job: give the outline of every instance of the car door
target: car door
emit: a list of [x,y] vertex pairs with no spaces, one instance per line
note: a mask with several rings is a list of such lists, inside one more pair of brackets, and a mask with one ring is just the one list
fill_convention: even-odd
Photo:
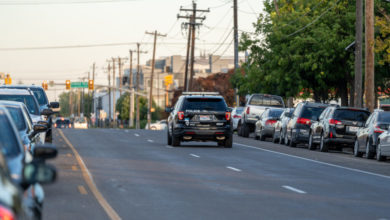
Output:
[[302,109],[303,103],[299,103],[295,109],[290,120],[289,121],[287,127],[287,131],[286,133],[288,138],[291,139],[291,132],[296,123],[297,120]]
[[319,140],[319,139],[322,129],[321,123],[324,119],[330,110],[330,108],[328,108],[322,112],[317,121],[314,121],[312,125],[312,130],[313,140],[315,141]]
[[359,148],[364,148],[362,147],[366,145],[366,142],[368,134],[369,127],[372,126],[372,120],[373,122],[376,114],[377,113],[373,113],[367,120],[364,127],[360,128],[357,135],[359,144]]

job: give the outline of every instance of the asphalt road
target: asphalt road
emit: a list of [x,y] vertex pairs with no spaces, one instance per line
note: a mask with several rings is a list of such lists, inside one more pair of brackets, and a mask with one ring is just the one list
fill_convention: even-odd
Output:
[[45,186],[46,197],[44,211],[44,219],[227,219],[357,219],[390,220],[390,162],[383,163],[362,158],[355,158],[348,152],[335,152],[323,153],[316,151],[310,151],[301,147],[295,148],[234,136],[234,144],[232,149],[217,147],[216,143],[210,142],[202,143],[190,142],[174,148],[166,145],[166,131],[99,129],[79,130],[65,129],[55,131],[54,138],[59,150],[59,157],[53,162],[58,168],[59,178],[56,184]]

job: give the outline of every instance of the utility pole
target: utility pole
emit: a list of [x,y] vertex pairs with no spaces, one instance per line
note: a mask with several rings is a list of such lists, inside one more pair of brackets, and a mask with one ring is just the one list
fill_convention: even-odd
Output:
[[365,55],[365,91],[366,107],[371,111],[373,111],[375,106],[375,91],[374,80],[375,76],[374,69],[374,16],[374,0],[366,0],[366,4],[365,11],[366,9],[365,24],[365,48],[366,46]]
[[109,127],[111,123],[111,113],[112,115],[111,106],[111,79],[110,75],[111,69],[110,62],[108,62],[108,84],[109,100]]
[[70,88],[69,93],[69,110],[70,118],[72,116],[73,112],[73,107],[72,109],[73,105],[72,96],[72,91]]
[[133,57],[133,50],[130,50],[130,60],[129,83],[129,89],[132,91],[130,95],[129,93],[129,128],[134,126],[134,120],[133,116],[134,108],[134,100],[133,98],[134,94],[133,79],[133,69],[132,65]]
[[[98,122],[97,118],[98,120],[97,112],[95,110],[95,100],[94,98],[95,88],[93,88],[92,95],[92,104],[91,102],[92,108],[91,106],[92,113],[95,113],[95,121],[94,125],[98,126],[97,125],[97,120]],[[92,75],[92,79],[95,84],[95,61],[93,64]]]
[[[188,38],[187,47],[186,58],[185,75],[184,88],[187,93],[188,91],[188,71],[189,59],[190,51],[191,41],[191,37],[192,27],[189,27],[188,30]],[[190,23],[193,23],[193,20],[191,16]]]
[[[237,0],[233,0],[234,2],[233,6],[234,24],[234,72],[236,73],[239,66],[238,64],[239,60],[238,53],[238,27],[237,4]],[[239,105],[239,98],[237,94],[237,89],[236,87],[234,91],[235,95],[236,103],[236,107],[240,106]],[[277,5],[276,2],[275,3],[275,5]]]
[[186,80],[188,73],[188,56],[189,52],[187,48],[187,57],[186,64],[187,64],[186,68],[187,72],[185,76],[185,87],[186,91],[191,90],[192,88],[192,83],[194,75],[194,71],[195,53],[195,30],[196,26],[199,26],[203,24],[195,22],[199,19],[202,23],[206,18],[205,16],[201,17],[196,17],[196,13],[199,12],[210,12],[210,9],[204,10],[197,9],[197,5],[193,0],[193,5],[192,9],[188,9],[180,8],[180,11],[187,12],[192,12],[192,15],[188,15],[184,16],[179,15],[176,17],[181,18],[189,19],[190,21],[191,22],[187,23],[184,24],[189,25],[189,40],[191,35],[191,52],[190,77],[189,82],[190,83],[186,84],[187,80]]
[[140,43],[137,43],[137,77],[136,75],[137,82],[136,89],[137,93],[136,98],[136,109],[137,107],[136,116],[136,129],[140,129],[140,108],[139,97],[138,92],[139,94],[140,74],[140,53],[148,53],[145,51],[140,51]]
[[355,69],[354,90],[354,106],[357,107],[363,107],[362,102],[363,95],[362,88],[362,45],[363,23],[363,0],[356,0],[356,7],[355,40]]
[[[154,33],[148,32],[145,34],[154,35],[154,44],[153,48],[152,65],[152,69],[150,83],[149,97],[148,106],[148,113],[147,117],[148,129],[150,129],[151,117],[151,112],[153,97],[153,81],[155,66],[155,59],[156,47],[157,37],[166,37],[166,35],[161,34],[156,31]],[[157,98],[159,98],[158,96]]]
[[116,90],[117,84],[116,86],[115,70],[115,58],[112,58],[113,66],[113,85],[114,89],[113,94],[114,92],[113,99],[113,126],[114,128],[118,127],[116,125]]

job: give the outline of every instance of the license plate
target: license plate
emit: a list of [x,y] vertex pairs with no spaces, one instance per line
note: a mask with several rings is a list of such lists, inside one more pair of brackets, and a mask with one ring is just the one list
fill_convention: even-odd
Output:
[[200,117],[200,121],[207,121],[211,120],[211,117],[208,115],[200,115],[199,119]]
[[357,132],[358,131],[358,127],[350,126],[348,126],[347,129],[349,132]]

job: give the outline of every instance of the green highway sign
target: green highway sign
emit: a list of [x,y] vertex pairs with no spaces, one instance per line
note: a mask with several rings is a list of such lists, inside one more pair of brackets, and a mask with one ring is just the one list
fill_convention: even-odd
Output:
[[88,82],[71,82],[71,88],[88,88]]

